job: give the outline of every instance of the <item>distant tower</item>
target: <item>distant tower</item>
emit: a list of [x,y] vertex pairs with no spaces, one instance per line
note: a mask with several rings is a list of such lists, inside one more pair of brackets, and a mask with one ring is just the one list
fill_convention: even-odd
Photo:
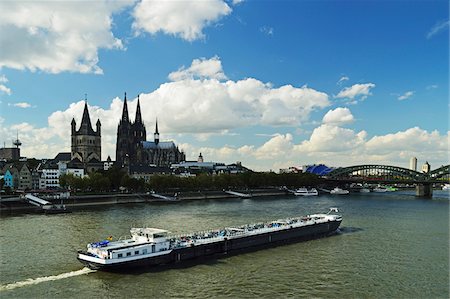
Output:
[[127,103],[126,93],[125,93],[123,110],[121,119],[119,123],[117,131],[116,154],[116,160],[119,165],[123,166],[126,164],[134,164],[137,160],[137,150],[140,145],[142,141],[146,141],[146,129],[142,119],[141,112],[139,96],[138,97],[136,113],[135,117],[135,121],[133,124],[129,119]]
[[159,134],[158,127],[157,118],[156,120],[156,126],[154,136],[154,141],[157,146],[159,142]]
[[96,126],[96,131],[94,131],[92,127],[88,109],[87,101],[85,101],[85,104],[82,118],[79,130],[76,130],[76,124],[75,119],[72,119],[71,126],[71,159],[78,158],[82,163],[87,163],[94,159],[100,162],[101,160],[101,125],[100,120],[97,121]]
[[22,144],[18,137],[18,130],[17,132],[17,136],[16,140],[13,141],[13,145],[16,146],[17,149],[20,150],[19,148]]
[[199,163],[203,163],[204,162],[202,154],[200,152],[197,162]]
[[424,165],[423,163],[422,170],[423,173],[428,173],[430,172],[430,168],[431,168],[429,163],[427,162],[426,161]]
[[417,158],[415,157],[411,157],[410,162],[410,170],[417,171]]

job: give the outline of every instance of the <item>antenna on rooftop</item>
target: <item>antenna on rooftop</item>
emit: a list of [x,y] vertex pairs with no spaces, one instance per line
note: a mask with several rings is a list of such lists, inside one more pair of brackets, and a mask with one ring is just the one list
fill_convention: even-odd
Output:
[[17,132],[17,136],[16,140],[13,141],[13,145],[17,147],[15,148],[20,148],[18,147],[22,145],[22,144],[19,139],[18,136],[18,130]]

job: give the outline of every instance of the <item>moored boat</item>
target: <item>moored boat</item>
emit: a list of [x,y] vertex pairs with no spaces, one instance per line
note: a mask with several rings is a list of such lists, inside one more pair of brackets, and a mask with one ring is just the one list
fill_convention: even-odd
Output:
[[131,239],[114,241],[106,240],[88,244],[86,250],[78,251],[78,260],[90,268],[108,271],[123,271],[139,267],[147,267],[177,263],[192,259],[216,257],[246,251],[255,250],[264,247],[296,242],[330,235],[336,232],[342,220],[342,216],[330,213],[337,212],[337,208],[331,208],[327,214],[315,214],[299,217],[281,219],[269,222],[244,225],[203,232],[199,232],[175,236],[171,235],[165,230],[154,228],[134,228],[130,229]]
[[317,189],[313,188],[308,190],[309,189],[302,187],[304,188],[299,188],[294,191],[294,195],[299,196],[317,196],[318,194],[318,193]]
[[349,194],[349,191],[347,190],[342,189],[338,187],[335,187],[334,189],[330,191],[330,194],[337,195],[342,195]]
[[378,187],[373,188],[373,192],[379,193],[383,193],[388,191],[388,189],[384,187],[380,186],[376,186]]

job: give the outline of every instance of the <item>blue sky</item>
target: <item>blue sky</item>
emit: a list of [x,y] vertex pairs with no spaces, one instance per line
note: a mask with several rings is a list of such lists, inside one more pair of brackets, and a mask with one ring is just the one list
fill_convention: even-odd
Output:
[[430,161],[434,165],[448,164],[449,123],[448,119],[449,13],[448,1],[130,1],[112,2],[107,1],[83,2],[2,2],[0,28],[0,141],[9,145],[17,130],[23,142],[22,153],[29,157],[47,158],[70,149],[70,118],[81,119],[82,100],[87,92],[93,122],[99,117],[103,125],[103,158],[115,155],[115,137],[124,91],[128,94],[133,114],[136,95],[141,94],[148,139],[152,139],[155,117],[160,120],[161,138],[175,140],[186,152],[188,159],[195,159],[201,150],[205,159],[230,163],[238,160],[255,169],[264,170],[322,162],[334,166],[368,163],[392,164],[407,167],[410,156],[416,156],[420,162]]

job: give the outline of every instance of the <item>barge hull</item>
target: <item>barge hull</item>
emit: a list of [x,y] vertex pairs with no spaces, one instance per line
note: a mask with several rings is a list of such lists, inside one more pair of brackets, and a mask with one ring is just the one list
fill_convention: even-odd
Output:
[[334,234],[342,221],[330,221],[328,222],[277,231],[251,236],[231,238],[216,242],[175,249],[171,252],[167,254],[154,257],[138,259],[121,263],[107,264],[100,264],[94,263],[78,258],[79,261],[92,269],[107,271],[121,272],[128,271],[138,268],[145,268],[159,266],[168,266],[188,261],[203,259],[218,258],[228,255],[233,255],[244,252],[255,251],[264,248],[273,247],[285,244],[289,244],[312,239],[328,236]]

